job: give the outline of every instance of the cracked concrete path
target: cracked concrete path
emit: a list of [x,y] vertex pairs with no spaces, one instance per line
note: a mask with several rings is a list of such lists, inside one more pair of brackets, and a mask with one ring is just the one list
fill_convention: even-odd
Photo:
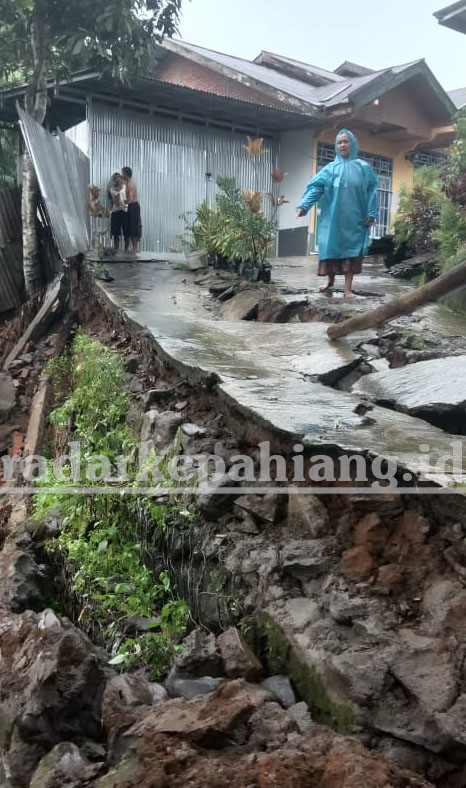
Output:
[[[321,383],[318,377],[334,372],[343,373],[357,363],[359,358],[353,349],[359,342],[374,335],[365,331],[337,342],[330,342],[326,333],[327,324],[316,322],[297,324],[271,324],[248,321],[232,322],[214,318],[205,305],[208,292],[195,284],[192,272],[168,262],[107,263],[114,282],[95,281],[113,303],[124,311],[135,322],[149,329],[163,354],[186,376],[200,380],[207,378],[216,382],[221,393],[247,417],[255,422],[320,450],[325,447],[341,452],[358,452],[370,456],[396,456],[399,465],[411,473],[410,480],[419,467],[419,445],[429,443],[432,459],[451,454],[451,442],[459,439],[413,417],[375,406],[366,413],[360,395],[332,390]],[[290,287],[309,287],[313,299],[317,285],[315,269],[308,258],[274,261],[273,280],[278,283]],[[356,292],[363,290],[377,298],[394,296],[410,287],[384,275],[381,265],[366,265],[364,275],[358,278]],[[442,486],[451,483],[450,473],[437,469],[424,474],[426,479]],[[363,308],[374,299],[360,296],[350,303],[352,309],[358,301]]]

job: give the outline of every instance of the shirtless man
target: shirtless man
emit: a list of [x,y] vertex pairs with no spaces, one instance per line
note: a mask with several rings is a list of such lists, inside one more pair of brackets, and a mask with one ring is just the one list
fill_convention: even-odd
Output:
[[[128,233],[131,240],[133,253],[137,253],[139,249],[139,244],[142,233],[141,216],[140,205],[138,199],[137,187],[132,178],[132,169],[126,166],[122,168],[122,176],[126,186],[126,199],[128,206],[128,210],[127,219],[129,228]],[[124,247],[129,248],[129,238],[128,241],[128,247],[126,247],[126,238]]]

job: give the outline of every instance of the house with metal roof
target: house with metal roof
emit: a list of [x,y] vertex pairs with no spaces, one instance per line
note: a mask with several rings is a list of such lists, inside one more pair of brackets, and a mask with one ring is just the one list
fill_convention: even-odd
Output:
[[[144,230],[142,249],[158,251],[180,248],[179,236],[184,226],[182,214],[193,210],[203,200],[214,202],[218,175],[234,176],[241,187],[268,192],[271,186],[271,170],[276,166],[288,173],[281,185],[288,202],[279,208],[278,250],[280,254],[303,254],[313,248],[317,217],[314,211],[310,218],[296,219],[295,210],[308,179],[335,156],[333,143],[336,132],[345,125],[357,134],[362,156],[372,164],[379,176],[380,218],[372,233],[378,238],[389,232],[396,210],[401,184],[412,184],[415,165],[438,162],[446,145],[453,140],[451,119],[457,108],[423,60],[376,71],[345,60],[334,72],[263,50],[252,62],[181,41],[168,40],[154,47],[154,70],[124,85],[113,82],[108,75],[89,70],[73,74],[69,80],[48,83],[47,127],[64,129],[89,154],[92,182],[105,190],[111,173],[125,165],[132,166],[139,188]],[[11,120],[16,117],[15,101],[22,97],[24,86],[0,90],[0,118]],[[264,137],[263,153],[252,157],[244,148],[246,137]]]
[[[452,4],[434,14],[440,24],[462,33],[466,33],[466,0],[462,0]],[[466,88],[459,88],[448,93],[448,94],[458,110],[462,110],[466,105]]]
[[440,10],[434,14],[440,24],[462,33],[466,33],[466,4],[465,0],[460,0]]

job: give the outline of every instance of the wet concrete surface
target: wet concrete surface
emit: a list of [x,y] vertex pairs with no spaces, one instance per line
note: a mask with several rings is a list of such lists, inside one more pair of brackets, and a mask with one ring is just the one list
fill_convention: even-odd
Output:
[[[318,255],[311,255],[307,257],[285,258],[274,261],[272,265],[272,280],[277,283],[292,288],[302,288],[312,294],[317,294],[321,297],[331,301],[342,301],[344,306],[348,306],[343,298],[344,292],[344,276],[336,276],[335,287],[331,291],[322,296],[319,292],[319,287],[326,283],[326,278],[317,276],[318,260]],[[412,285],[403,281],[392,278],[387,275],[385,267],[381,259],[370,257],[364,260],[362,273],[354,277],[353,286],[355,297],[351,302],[354,307],[362,298],[366,299],[371,296],[393,298],[412,289]]]
[[[359,380],[353,389],[353,393],[364,394],[375,400],[389,401],[406,412],[414,412],[425,409],[437,409],[444,412],[464,405],[466,398],[466,355],[455,356],[422,361],[397,369],[393,369],[368,375]],[[466,423],[466,412],[463,417]]]
[[114,253],[110,252],[107,256],[102,257],[100,253],[94,250],[90,250],[86,256],[86,260],[90,262],[100,263],[105,265],[109,262],[118,263],[143,262],[168,262],[175,266],[178,265],[183,266],[187,265],[186,257],[183,253],[179,253],[142,251],[135,254],[130,251],[119,250]]
[[[365,332],[331,343],[326,334],[327,324],[317,322],[297,324],[268,324],[252,322],[231,322],[214,318],[206,307],[208,292],[194,284],[194,274],[164,262],[132,263],[109,263],[108,267],[114,282],[96,282],[112,301],[126,312],[131,319],[150,330],[164,355],[190,379],[209,378],[216,381],[222,395],[229,400],[252,421],[316,447],[336,447],[342,451],[361,452],[371,456],[396,456],[402,467],[416,470],[419,463],[419,445],[429,443],[434,454],[449,454],[454,437],[418,419],[375,406],[366,415],[355,411],[361,401],[360,396],[330,389],[319,382],[318,377],[332,372],[344,374],[359,359],[353,348],[372,334]],[[299,281],[314,289],[319,284],[308,258],[303,258],[299,264],[294,259],[274,262],[273,280],[296,288]],[[409,286],[383,276],[380,267],[375,266],[367,272],[364,287],[380,296],[384,291],[392,296],[405,291]],[[446,483],[444,474],[437,472],[429,475],[439,484]],[[362,305],[372,300],[361,296]]]

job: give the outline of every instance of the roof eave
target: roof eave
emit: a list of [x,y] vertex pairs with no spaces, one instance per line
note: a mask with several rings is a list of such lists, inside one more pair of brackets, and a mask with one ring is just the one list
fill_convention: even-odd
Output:
[[466,33],[466,2],[462,1],[453,4],[433,14],[441,25],[462,33]]
[[422,60],[416,62],[409,66],[404,70],[395,75],[392,70],[384,72],[369,83],[356,90],[350,94],[349,98],[354,107],[361,107],[380,97],[383,93],[387,93],[415,76],[420,75],[425,78],[443,105],[449,117],[456,114],[457,110],[453,102],[438,81],[425,62]]

